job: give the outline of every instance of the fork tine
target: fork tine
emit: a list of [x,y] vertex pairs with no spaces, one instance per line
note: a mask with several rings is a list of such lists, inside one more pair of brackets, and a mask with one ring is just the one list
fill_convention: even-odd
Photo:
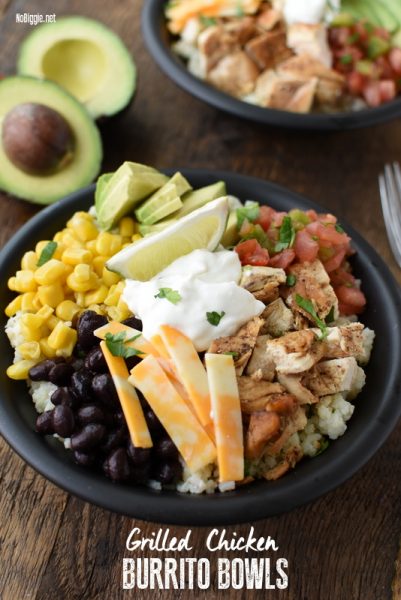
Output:
[[390,208],[391,204],[389,197],[390,192],[387,186],[387,179],[384,175],[380,175],[379,180],[379,185],[382,208],[384,220],[388,236],[389,243],[395,258],[399,266],[401,267],[401,239],[399,243],[400,245],[398,245],[397,240],[396,233],[394,230],[394,224],[392,220]]
[[[398,164],[398,173],[397,172],[397,167],[395,162],[392,167],[391,165],[385,165],[385,176],[387,191],[387,203],[391,218],[391,227],[398,243],[401,244],[401,175]],[[399,174],[400,176],[398,181],[398,175]]]

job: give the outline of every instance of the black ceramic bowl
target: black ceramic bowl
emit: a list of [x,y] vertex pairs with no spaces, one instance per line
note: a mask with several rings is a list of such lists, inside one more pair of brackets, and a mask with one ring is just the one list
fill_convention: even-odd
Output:
[[[345,227],[357,251],[354,261],[355,274],[362,279],[368,303],[363,322],[378,333],[368,368],[366,386],[356,402],[356,409],[345,435],[330,445],[323,454],[313,459],[304,459],[294,470],[275,482],[260,481],[223,494],[196,496],[181,494],[170,491],[156,491],[143,487],[130,487],[113,483],[105,477],[75,464],[71,453],[53,438],[41,436],[34,431],[35,411],[24,382],[16,382],[8,379],[5,372],[12,359],[13,353],[4,332],[4,308],[13,296],[6,288],[6,281],[19,267],[20,258],[25,251],[33,248],[38,240],[52,237],[66,222],[74,211],[88,208],[93,202],[94,186],[75,194],[54,205],[43,210],[18,231],[0,254],[0,270],[2,277],[0,312],[1,327],[0,386],[0,429],[3,436],[21,457],[47,478],[66,490],[88,501],[113,511],[146,520],[184,525],[207,525],[245,522],[281,513],[313,500],[340,484],[357,471],[376,451],[396,424],[401,412],[401,375],[399,367],[401,359],[401,301],[399,289],[385,264],[372,248],[350,227]],[[182,170],[194,187],[201,187],[221,179],[226,181],[229,192],[244,200],[250,198],[285,211],[295,207],[325,211],[303,197],[268,182],[231,173],[200,170]]]
[[401,97],[396,99],[377,108],[369,108],[354,112],[348,112],[328,114],[300,114],[260,107],[237,99],[215,88],[192,75],[187,69],[183,61],[173,53],[171,47],[172,37],[167,30],[164,12],[166,0],[145,0],[142,15],[142,26],[143,34],[149,50],[158,65],[175,83],[194,96],[215,107],[238,116],[264,124],[289,128],[327,131],[360,128],[377,124],[393,119],[401,115]]

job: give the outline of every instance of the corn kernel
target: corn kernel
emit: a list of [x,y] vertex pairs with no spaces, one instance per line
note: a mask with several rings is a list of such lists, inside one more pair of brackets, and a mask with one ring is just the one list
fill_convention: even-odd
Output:
[[62,256],[62,260],[65,264],[72,265],[77,265],[83,263],[90,264],[92,260],[92,256],[91,252],[83,248],[74,247],[70,247],[65,249]]
[[55,309],[64,299],[64,294],[62,286],[60,282],[49,285],[39,286],[38,290],[37,295],[42,305],[47,305]]
[[35,252],[33,251],[29,251],[24,254],[21,261],[21,268],[24,270],[32,270],[32,271],[36,270],[37,266],[37,260],[38,260]]
[[99,232],[91,219],[84,218],[76,213],[67,223],[67,227],[73,230],[76,237],[78,237],[81,241],[85,242],[94,239],[98,236]]
[[37,243],[35,247],[35,251],[37,258],[38,261],[44,248],[49,244],[50,240],[42,240]]
[[137,233],[133,235],[132,238],[131,237],[133,243],[137,242],[142,239],[142,236],[138,233]]
[[85,299],[85,306],[89,306],[92,304],[99,304],[103,303],[107,296],[109,291],[107,286],[103,285],[101,285],[98,289],[86,294]]
[[94,240],[89,240],[85,245],[87,250],[93,255],[91,256],[95,256],[98,254],[96,248],[96,239],[92,239]]
[[37,294],[34,292],[26,292],[28,293],[24,293],[21,297],[21,309],[24,311],[36,312],[38,309]]
[[39,342],[35,341],[30,342],[25,342],[17,346],[17,352],[21,355],[23,359],[37,361],[40,359],[41,354],[41,350]]
[[100,315],[105,315],[105,311],[102,307],[103,305],[94,304],[90,304],[90,305],[86,307],[87,309],[95,312]]
[[16,277],[14,276],[9,278],[7,283],[8,287],[11,291],[17,291],[16,286]]
[[107,296],[103,301],[106,306],[117,306],[119,300],[121,295],[121,291],[118,290],[117,285],[114,285],[110,287],[109,292]]
[[135,224],[134,220],[130,217],[124,217],[120,220],[119,225],[119,232],[122,237],[127,237],[131,238],[134,235],[135,231]]
[[48,345],[48,338],[41,338],[39,342],[42,354],[47,358],[54,358],[56,355],[56,351]]
[[59,231],[54,235],[53,240],[58,243],[61,243],[62,241],[63,231]]
[[21,270],[16,272],[15,281],[15,285],[16,291],[23,293],[28,292],[34,292],[37,288],[37,284],[34,275],[34,271],[28,270]]
[[19,361],[8,367],[7,372],[8,377],[14,380],[23,380],[28,378],[29,370],[37,363],[33,360],[23,360],[25,359]]
[[62,320],[57,317],[58,316],[53,315],[47,320],[47,324],[50,330],[54,330],[58,323],[62,322]]
[[77,332],[73,329],[64,323],[65,322],[60,321],[56,326],[51,333],[48,338],[48,343],[50,347],[56,350],[63,350],[64,348],[68,348],[71,343],[75,344],[77,340]]
[[126,303],[121,296],[118,302],[117,307],[121,310],[125,311],[126,312],[130,312],[128,307]]
[[21,323],[20,325],[21,333],[25,341],[31,342],[32,341],[38,341],[42,338],[42,334],[40,330],[40,327],[36,328],[32,328],[25,325],[25,324]]
[[96,242],[96,249],[99,255],[104,255],[109,257],[113,255],[118,252],[121,248],[122,244],[122,240],[120,235],[114,234],[107,232],[101,232],[98,236]]
[[73,247],[84,248],[84,244],[74,236],[72,231],[67,230],[67,231],[63,233],[62,238],[62,242],[65,248],[66,247]]
[[66,248],[61,242],[58,242],[54,253],[52,257],[53,258],[60,260],[62,260],[62,256]]
[[86,282],[90,280],[92,271],[90,266],[87,264],[78,264],[74,269],[74,273],[75,277],[78,282],[82,283]]
[[102,273],[102,279],[105,284],[109,287],[118,283],[121,279],[121,278],[118,274],[111,271],[106,268],[108,267],[104,267]]
[[36,282],[40,285],[50,285],[56,282],[61,280],[65,277],[66,273],[66,266],[60,261],[56,259],[51,259],[37,269],[34,274]]
[[99,277],[103,276],[102,275],[105,264],[108,259],[108,257],[99,255],[94,258],[92,264],[94,270]]
[[89,212],[83,211],[77,211],[74,216],[82,218],[88,221],[93,222],[93,217]]
[[75,300],[77,305],[81,308],[85,307],[85,293],[81,292],[77,292],[75,295]]
[[64,300],[61,304],[57,306],[56,311],[56,316],[60,319],[64,321],[72,321],[73,317],[80,311],[79,307],[76,303],[71,300]]
[[44,305],[37,311],[36,316],[42,318],[44,323],[52,316],[54,312],[54,308],[51,307],[47,305]]
[[6,316],[11,317],[15,315],[19,310],[22,310],[22,300],[23,296],[22,295],[18,295],[9,303],[5,309],[5,312]]
[[[70,289],[71,289],[75,292],[87,292],[94,289],[98,284],[98,280],[97,276],[93,273],[91,273],[89,279],[85,281],[78,281],[75,273],[73,273],[67,277],[67,283]],[[84,304],[81,305],[84,306]]]

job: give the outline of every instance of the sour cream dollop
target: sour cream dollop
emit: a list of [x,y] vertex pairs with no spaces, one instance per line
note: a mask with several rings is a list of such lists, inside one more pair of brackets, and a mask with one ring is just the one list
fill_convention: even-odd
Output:
[[339,4],[336,0],[329,6],[328,0],[285,0],[284,9],[284,16],[286,21],[289,25],[297,23],[314,24],[318,24],[322,22],[327,15],[331,14],[332,9],[336,10]]
[[[235,334],[240,327],[252,318],[261,314],[265,307],[263,303],[255,299],[251,293],[238,285],[241,277],[241,265],[238,256],[235,252],[225,250],[214,252],[203,250],[195,250],[189,254],[179,258],[149,281],[145,282],[127,279],[122,297],[129,308],[142,322],[144,336],[149,339],[158,332],[159,326],[166,324],[178,329],[190,338],[198,351],[206,351],[214,339]],[[162,288],[167,288],[179,293],[180,298],[175,304],[166,298],[156,297]],[[224,313],[217,325],[210,324],[206,313]]]

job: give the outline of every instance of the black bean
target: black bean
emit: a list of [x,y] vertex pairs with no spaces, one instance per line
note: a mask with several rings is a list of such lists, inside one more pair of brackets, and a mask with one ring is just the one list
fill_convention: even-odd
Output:
[[135,329],[142,331],[142,321],[139,319],[133,316],[128,318],[123,321],[122,320],[122,324]]
[[170,438],[163,438],[156,441],[154,445],[154,451],[157,457],[168,460],[174,459],[178,459],[178,452],[177,448],[173,442]]
[[155,470],[153,475],[156,480],[163,484],[167,484],[172,483],[176,481],[181,477],[182,473],[182,468],[181,464],[177,461],[173,462],[163,463],[157,466]]
[[102,351],[99,347],[94,347],[89,353],[86,357],[84,363],[86,368],[94,372],[99,373],[105,373],[108,369],[107,364]]
[[128,444],[127,451],[132,463],[136,466],[141,466],[145,464],[150,462],[152,452],[151,448],[143,448],[135,447],[130,440]]
[[54,434],[53,419],[53,410],[49,410],[42,413],[37,417],[36,422],[36,429],[39,433],[44,434]]
[[133,356],[126,359],[125,360],[128,371],[131,371],[135,366],[140,363],[144,355],[140,355],[138,356]]
[[131,475],[127,454],[123,448],[119,448],[112,451],[104,462],[103,467],[105,474],[114,481],[120,481],[127,480]]
[[91,383],[92,389],[93,394],[95,395],[96,399],[106,406],[113,408],[119,405],[119,401],[116,389],[114,383],[110,374],[99,374],[94,376]]
[[150,409],[148,409],[145,413],[145,418],[148,425],[150,431],[156,435],[159,435],[165,431],[161,423],[154,412]]
[[75,358],[73,357],[71,364],[74,370],[75,371],[79,371],[84,365],[84,360],[81,358]]
[[139,466],[134,466],[131,470],[130,481],[137,483],[143,483],[150,479],[151,473],[151,463],[147,463]]
[[99,407],[95,405],[86,405],[79,408],[77,412],[77,418],[78,422],[82,425],[86,425],[90,423],[103,423],[105,418],[103,410]]
[[70,407],[65,405],[59,405],[54,408],[53,413],[53,425],[55,433],[64,438],[69,437],[72,433],[74,429],[74,417],[72,411]]
[[73,409],[79,405],[79,401],[73,392],[66,387],[58,387],[53,393],[50,398],[51,402],[56,406],[59,405],[64,405],[68,406]]
[[78,371],[74,373],[71,378],[71,382],[70,386],[75,395],[82,401],[87,402],[91,397],[92,382],[93,376],[88,369],[83,368]]
[[105,432],[105,427],[100,424],[88,424],[79,431],[75,433],[71,436],[71,449],[81,451],[86,451],[98,446],[104,436]]
[[94,346],[99,344],[100,342],[99,338],[95,337],[92,332],[108,323],[106,316],[99,315],[95,312],[89,310],[82,313],[78,321],[77,329],[78,337],[78,342],[82,349],[88,351]]
[[76,463],[83,466],[92,466],[95,461],[96,457],[94,453],[87,453],[79,451],[74,451],[73,455]]
[[65,363],[61,363],[53,366],[50,370],[48,376],[49,381],[57,385],[61,386],[68,385],[74,370],[71,364]]
[[61,357],[60,358],[50,359],[45,360],[32,367],[29,371],[29,378],[33,381],[49,381],[49,373],[52,368],[57,364],[65,361]]
[[128,435],[126,427],[120,427],[122,428],[112,430],[107,433],[105,438],[101,446],[101,450],[106,453],[118,447],[125,445]]

